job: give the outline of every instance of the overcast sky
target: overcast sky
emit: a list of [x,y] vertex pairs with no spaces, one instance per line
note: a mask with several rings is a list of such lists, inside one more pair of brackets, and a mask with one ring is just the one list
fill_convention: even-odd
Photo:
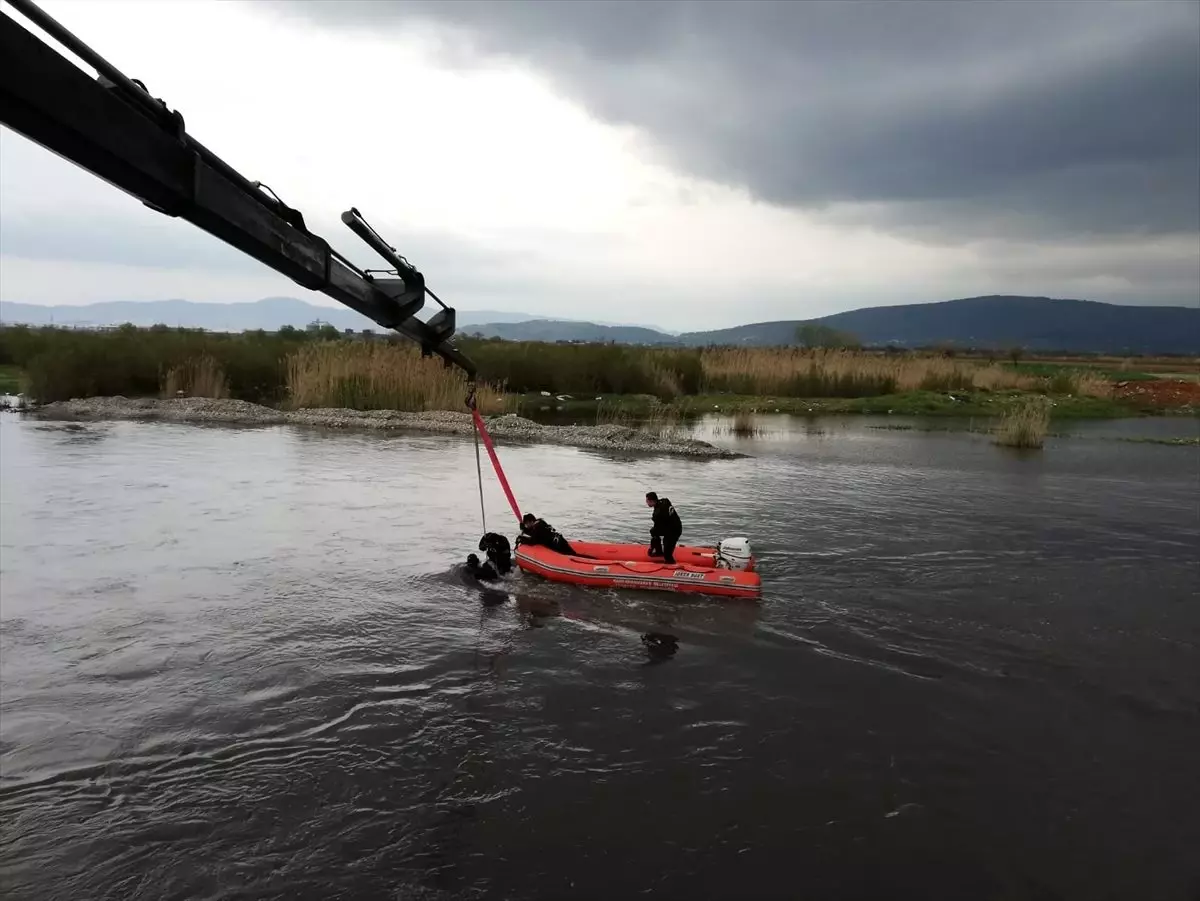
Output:
[[[493,309],[690,329],[821,315],[849,308],[996,293],[1032,294],[1137,303],[1200,304],[1200,1],[849,2],[453,0],[250,0],[170,3],[42,0],[41,6],[128,75],[183,114],[190,133],[252,180],[261,180],[305,213],[307,223],[362,266],[381,264],[337,218],[354,205],[420,269],[444,300],[465,310]],[[247,301],[276,294],[329,303],[187,224],[151,212],[126,195],[6,129],[0,132],[0,297],[13,302],[65,303],[174,297],[203,301]]]

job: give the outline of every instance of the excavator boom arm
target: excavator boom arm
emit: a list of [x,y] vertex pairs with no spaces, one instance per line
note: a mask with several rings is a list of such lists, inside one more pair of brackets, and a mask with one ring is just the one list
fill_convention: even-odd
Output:
[[445,306],[425,323],[415,317],[427,294],[423,275],[404,260],[352,209],[342,214],[342,220],[388,262],[397,279],[378,279],[354,266],[320,237],[307,229],[301,214],[252,183],[185,132],[183,118],[116,69],[29,0],[5,1],[99,73],[95,79],[8,15],[0,15],[0,122],[133,196],[156,211],[188,221],[311,290],[320,291],[384,327],[395,330],[418,343],[425,354],[436,354],[474,379],[477,367],[451,343],[455,325],[454,310]]

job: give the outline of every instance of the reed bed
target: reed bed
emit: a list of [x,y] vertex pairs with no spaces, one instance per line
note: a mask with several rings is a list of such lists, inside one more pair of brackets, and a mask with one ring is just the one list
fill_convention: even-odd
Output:
[[670,404],[654,404],[644,416],[637,416],[617,403],[601,402],[597,408],[596,425],[617,425],[634,429],[655,437],[667,439],[681,437],[686,430],[683,414],[678,407]]
[[[335,333],[282,330],[278,333],[250,332],[234,335],[157,327],[146,329],[125,326],[111,332],[19,327],[0,327],[0,365],[22,372],[31,395],[44,402],[107,395],[146,397],[181,391],[199,396],[223,395],[269,405],[328,405],[408,410],[462,409],[463,376],[435,359],[421,359],[417,348],[398,337],[346,341]],[[912,392],[1029,391],[1111,398],[1115,375],[1085,364],[1010,365],[995,360],[921,352],[785,348],[647,347],[626,345],[513,342],[463,337],[458,346],[477,363],[485,387],[480,394],[481,406],[491,411],[505,409],[498,385],[519,396],[545,391],[587,398],[599,395],[651,395],[666,405],[685,397],[719,394],[785,398],[868,398]]]
[[1070,394],[1102,398],[1112,398],[1114,394],[1115,384],[1097,373],[1084,370],[1072,373],[1071,391],[1065,392]]
[[714,427],[714,433],[720,435],[731,435],[741,438],[748,438],[755,437],[765,434],[766,430],[757,424],[755,420],[756,409],[748,407],[738,407],[731,410],[732,418],[728,424],[722,424]]
[[[294,408],[346,408],[358,410],[393,410],[409,412],[464,409],[466,385],[460,371],[446,368],[439,359],[422,358],[416,345],[377,343],[350,344],[338,342],[304,346],[288,357],[286,373],[289,405]],[[503,392],[490,384],[479,384],[476,397],[480,413],[502,412],[506,407]]]
[[867,397],[921,390],[931,391],[1028,389],[1039,383],[1039,379],[995,364],[986,365],[934,356],[907,355],[897,356],[838,350],[811,350],[791,348],[706,349],[701,356],[704,384],[707,391],[724,391],[746,395],[778,395],[796,397]]
[[738,437],[752,437],[758,434],[761,430],[756,426],[753,413],[746,409],[740,409],[735,412],[731,428],[731,432]]
[[161,394],[165,398],[180,396],[210,398],[218,399],[230,397],[229,381],[220,363],[212,355],[205,354],[187,360],[168,369],[162,378]]
[[635,424],[633,413],[617,402],[601,401],[597,404],[595,425],[619,425],[633,428]]
[[638,425],[640,430],[656,437],[667,439],[673,439],[679,437],[685,431],[683,419],[678,408],[673,406],[660,404],[653,407],[645,420]]
[[993,434],[993,442],[1002,446],[1017,448],[1043,448],[1050,421],[1050,407],[1048,399],[1041,396],[1029,396],[1017,400],[1002,416]]

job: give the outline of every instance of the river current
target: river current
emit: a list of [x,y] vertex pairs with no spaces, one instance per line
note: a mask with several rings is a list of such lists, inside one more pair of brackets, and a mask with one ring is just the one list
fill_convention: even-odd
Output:
[[[875,429],[867,420],[777,421],[755,440],[708,434],[753,456],[731,460],[630,457],[564,447],[499,446],[519,502],[571,537],[642,541],[648,533],[647,489],[670,497],[683,517],[685,545],[744,535],[753,542],[765,584],[761,604],[566,587],[518,574],[500,589],[481,590],[457,569],[482,533],[472,444],[462,438],[136,423],[50,424],[8,416],[0,421],[0,887],[5,899],[475,899],[751,898],[1195,901],[1200,883],[1200,449],[1118,441],[1124,435],[1195,429],[1195,422],[1108,424],[1023,454],[992,446],[984,436]],[[514,522],[493,476],[484,469],[488,527],[514,535]],[[673,656],[651,655],[641,637],[654,631],[678,638]]]

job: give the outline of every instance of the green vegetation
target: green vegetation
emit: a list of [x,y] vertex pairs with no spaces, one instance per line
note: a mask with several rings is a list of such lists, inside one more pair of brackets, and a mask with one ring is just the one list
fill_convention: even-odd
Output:
[[849,333],[840,331],[829,326],[814,322],[805,322],[797,326],[795,335],[797,343],[808,349],[856,349],[861,347],[861,343],[857,337]]
[[18,366],[11,364],[0,365],[0,394],[15,394],[21,391],[22,370]]
[[[685,413],[735,413],[742,408],[761,413],[782,413],[794,415],[885,414],[912,416],[996,416],[1021,395],[1014,392],[998,393],[979,391],[953,394],[917,390],[909,392],[863,398],[765,398],[760,396],[710,395],[682,399],[680,406]],[[1130,407],[1109,400],[1087,397],[1055,397],[1053,412],[1054,418],[1114,418],[1131,415]]]
[[1003,446],[1025,449],[1034,449],[1043,447],[1050,421],[1050,405],[1046,398],[1038,396],[1028,396],[1020,399],[1009,407],[1001,417],[993,437],[994,443]]
[[[392,344],[381,342],[348,345],[341,342],[322,342],[302,347],[287,358],[287,384],[290,406],[297,408],[389,409],[407,411],[463,409],[466,394],[462,375],[446,368],[438,361],[422,358],[416,346],[410,343]],[[504,398],[490,385],[480,384],[475,399],[482,414],[504,410]]]
[[25,371],[30,396],[44,402],[91,396],[158,396],[164,389],[166,376],[172,369],[207,356],[216,361],[228,382],[228,396],[264,404],[277,404],[285,400],[283,358],[307,342],[319,339],[296,330],[274,334],[253,331],[235,335],[158,327],[147,329],[124,326],[108,332],[45,328],[6,327],[0,330],[0,365],[18,366]]
[[1195,437],[1181,437],[1167,438],[1145,437],[1123,437],[1116,440],[1138,443],[1146,443],[1173,446],[1183,446],[1200,447],[1200,436]]
[[[979,391],[953,394],[924,391],[911,392],[862,398],[796,398],[727,394],[708,394],[681,398],[669,404],[686,420],[708,414],[736,416],[740,413],[781,414],[804,416],[872,414],[876,415],[996,418],[1024,394],[1014,392],[996,393]],[[648,395],[628,396],[606,395],[599,400],[573,398],[565,401],[534,395],[509,397],[509,409],[526,416],[539,416],[572,422],[615,421],[616,410],[624,421],[632,422],[650,417],[657,408],[665,406],[658,399]],[[1138,412],[1127,405],[1103,398],[1062,396],[1052,398],[1053,419],[1102,419],[1127,417]]]
[[683,414],[677,406],[655,402],[634,412],[623,406],[619,401],[614,403],[601,403],[596,410],[596,425],[606,425],[611,424],[636,429],[661,438],[675,438],[685,432],[688,417]]
[[[259,331],[231,334],[161,327],[141,329],[129,325],[106,331],[13,327],[0,328],[0,365],[5,373],[23,372],[31,396],[42,402],[97,396],[175,396],[228,397],[276,407],[294,405],[295,394],[307,405],[412,410],[437,409],[451,404],[460,409],[466,392],[461,374],[443,368],[439,360],[421,359],[415,345],[398,336],[369,344],[344,340],[331,326],[310,333],[287,327],[276,334]],[[481,409],[497,408],[496,392],[485,386],[480,391]]]
[[612,344],[551,344],[531,341],[513,342],[496,339],[461,338],[459,345],[478,365],[481,378],[506,386],[507,390],[518,394],[547,391],[555,395],[566,393],[587,396],[603,395],[650,394],[665,400],[699,391],[704,379],[702,353],[699,349],[664,349]]
[[[479,396],[489,410],[507,409],[537,417],[600,421],[657,416],[693,417],[705,413],[878,414],[998,417],[1022,396],[1047,395],[1052,418],[1126,416],[1145,410],[1194,410],[1196,393],[1171,389],[1171,397],[1116,389],[1137,374],[1130,361],[1106,359],[1089,363],[1047,360],[1007,361],[961,354],[786,348],[671,348],[607,344],[552,344],[463,337],[458,345],[478,363],[484,387]],[[125,326],[103,331],[16,327],[0,328],[0,377],[15,388],[19,378],[31,396],[42,402],[92,396],[225,396],[273,406],[334,406],[361,409],[462,409],[463,375],[433,359],[421,359],[414,345],[397,335],[347,339],[334,330],[225,333]],[[1176,368],[1191,369],[1193,361],[1172,361]],[[813,331],[812,342],[835,340]]]
[[1160,378],[1161,374],[1135,370],[1129,371],[1109,366],[1094,364],[1041,361],[1030,361],[1006,364],[1013,371],[1036,377],[1054,378],[1066,373],[1074,375],[1088,373],[1114,381],[1142,381]]

